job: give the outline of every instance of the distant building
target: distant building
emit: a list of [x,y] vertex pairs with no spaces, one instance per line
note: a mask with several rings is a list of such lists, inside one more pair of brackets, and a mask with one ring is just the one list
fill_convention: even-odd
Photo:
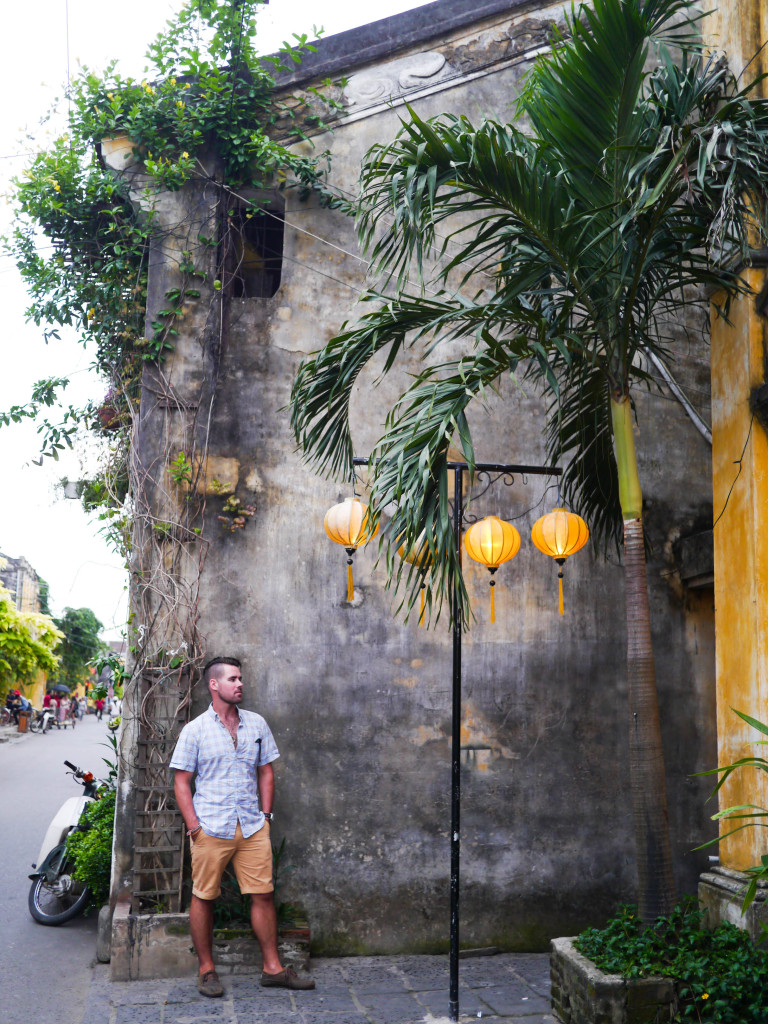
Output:
[[5,588],[13,595],[17,610],[23,612],[32,612],[36,613],[41,611],[40,592],[40,577],[24,557],[12,558],[0,552],[0,580]]

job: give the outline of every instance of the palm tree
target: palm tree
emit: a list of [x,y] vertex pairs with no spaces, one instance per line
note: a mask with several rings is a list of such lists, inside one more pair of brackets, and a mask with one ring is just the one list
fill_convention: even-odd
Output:
[[[456,439],[471,466],[475,457],[465,413],[468,403],[510,372],[539,377],[550,397],[547,443],[549,457],[565,463],[563,493],[604,543],[623,541],[628,647],[630,769],[642,919],[670,911],[675,893],[667,821],[665,780],[648,605],[642,499],[633,438],[633,387],[650,385],[645,359],[673,356],[670,321],[718,290],[727,302],[746,288],[739,271],[753,244],[764,239],[768,173],[768,103],[741,89],[722,56],[706,55],[697,43],[695,13],[689,0],[597,0],[574,11],[549,51],[531,69],[518,105],[519,126],[446,115],[425,122],[411,109],[393,143],[373,147],[364,160],[356,215],[361,243],[371,254],[379,286],[362,297],[372,308],[300,367],[292,392],[292,424],[299,446],[322,470],[349,478],[352,470],[348,410],[351,389],[362,367],[375,353],[387,348],[386,373],[404,347],[423,346],[424,368],[391,410],[371,461],[373,514],[390,505],[396,510],[382,531],[390,582],[404,586],[411,606],[424,579],[430,613],[436,613],[457,579],[465,615],[466,596],[452,541],[445,468],[449,445]],[[439,341],[467,338],[466,356],[445,364],[429,362]],[[398,568],[392,551],[400,544],[426,543],[433,557]],[[647,71],[652,46],[657,59]]]

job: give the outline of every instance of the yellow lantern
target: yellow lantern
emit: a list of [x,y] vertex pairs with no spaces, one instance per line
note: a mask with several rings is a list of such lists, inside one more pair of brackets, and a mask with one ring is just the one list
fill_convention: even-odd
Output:
[[563,582],[563,566],[567,558],[581,549],[586,543],[589,537],[589,530],[583,519],[574,513],[569,512],[564,508],[555,508],[553,511],[537,520],[532,529],[532,541],[539,550],[555,559],[560,568],[558,573],[559,587],[559,613],[564,615]]
[[[406,550],[405,545],[401,545],[398,549],[398,555],[402,559],[410,564],[415,564],[420,567],[430,564],[432,560],[432,556],[425,539],[425,534],[421,533],[410,549]],[[420,589],[420,607],[419,626],[424,626],[425,598],[425,593],[426,584],[422,581]]]
[[345,499],[345,500],[329,509],[324,518],[324,528],[330,539],[344,546],[348,556],[348,587],[347,600],[351,603],[354,599],[354,590],[352,566],[354,553],[357,548],[375,536],[378,531],[378,524],[371,530],[367,506],[355,497]]
[[[493,575],[501,564],[515,557],[520,547],[520,534],[513,525],[495,516],[489,516],[469,527],[465,534],[464,543],[468,555],[475,561],[486,566]],[[495,580],[491,577],[491,623],[495,622],[495,605],[494,594]]]

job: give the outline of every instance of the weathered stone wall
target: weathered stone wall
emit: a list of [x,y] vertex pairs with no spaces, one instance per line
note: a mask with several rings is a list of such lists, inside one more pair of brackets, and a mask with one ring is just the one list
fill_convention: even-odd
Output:
[[[111,959],[110,976],[112,981],[139,981],[197,974],[198,961],[192,942],[187,912],[146,915],[132,915],[122,903],[114,912],[111,942]],[[260,973],[262,968],[261,950],[252,932],[245,926],[215,929],[213,939],[214,956],[218,973],[231,975]],[[278,935],[278,949],[282,964],[304,971],[309,967],[310,931],[304,927],[281,928]]]
[[707,928],[714,930],[722,924],[730,924],[747,932],[755,944],[761,943],[768,920],[768,887],[764,881],[759,882],[756,897],[744,913],[742,910],[744,896],[751,880],[751,875],[720,866],[714,866],[713,870],[702,874],[699,882],[697,895],[704,914],[704,923]]
[[673,979],[658,977],[626,979],[620,975],[605,974],[576,950],[571,938],[559,938],[552,941],[550,957],[552,1005],[556,1018],[564,1024],[668,1024],[675,1019],[678,1012],[678,1003]]
[[[231,299],[226,303],[224,339],[214,367],[216,390],[208,439],[209,455],[229,459],[238,498],[256,510],[242,531],[226,532],[217,519],[224,498],[209,494],[203,534],[209,546],[200,582],[198,627],[208,655],[232,653],[243,659],[247,706],[265,714],[283,755],[277,763],[276,837],[286,836],[286,893],[306,908],[318,952],[431,951],[447,947],[450,802],[451,643],[446,618],[430,631],[396,617],[373,551],[357,553],[355,604],[346,603],[345,555],[323,535],[322,516],[350,488],[317,478],[296,456],[285,407],[298,362],[354,318],[365,271],[350,220],[287,192],[283,284],[272,299]],[[488,576],[479,566],[466,567],[476,620],[464,643],[462,740],[467,750],[462,782],[462,940],[470,944],[542,950],[553,935],[573,933],[634,894],[635,873],[626,755],[626,693],[622,571],[615,551],[606,558],[590,544],[566,567],[565,617],[557,613],[556,567],[529,543],[530,526],[557,496],[540,478],[516,479],[512,488],[497,484],[471,511],[518,518],[524,548],[497,576],[497,622],[488,622]],[[712,593],[685,587],[675,560],[676,541],[711,522],[710,452],[680,406],[663,393],[638,396],[641,472],[649,510],[651,598],[667,761],[673,843],[681,888],[693,891],[704,858],[689,851],[713,833],[703,804],[708,785],[690,774],[714,764]],[[507,119],[529,60],[559,8],[517,3],[441,40],[418,41],[369,68],[349,59],[349,106],[332,133],[313,141],[332,150],[332,183],[354,194],[360,159],[371,144],[395,136],[400,111],[387,100],[404,92],[422,117],[448,112]],[[543,400],[506,382],[502,393],[470,415],[478,459],[532,464],[544,461]],[[417,355],[375,389],[375,365],[359,381],[353,408],[356,453],[367,454],[407,373],[419,366]],[[686,341],[676,373],[696,389],[706,381],[707,351]],[[194,370],[194,343],[166,363],[175,388]],[[203,710],[207,697],[198,683],[195,711]]]

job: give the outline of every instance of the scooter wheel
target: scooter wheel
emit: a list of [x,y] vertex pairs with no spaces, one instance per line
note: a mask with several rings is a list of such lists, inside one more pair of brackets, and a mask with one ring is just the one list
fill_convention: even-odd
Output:
[[84,911],[90,898],[89,889],[74,881],[69,874],[70,865],[64,865],[64,869],[51,884],[42,876],[34,880],[30,889],[28,900],[29,911],[34,919],[43,925],[56,926],[65,923]]

